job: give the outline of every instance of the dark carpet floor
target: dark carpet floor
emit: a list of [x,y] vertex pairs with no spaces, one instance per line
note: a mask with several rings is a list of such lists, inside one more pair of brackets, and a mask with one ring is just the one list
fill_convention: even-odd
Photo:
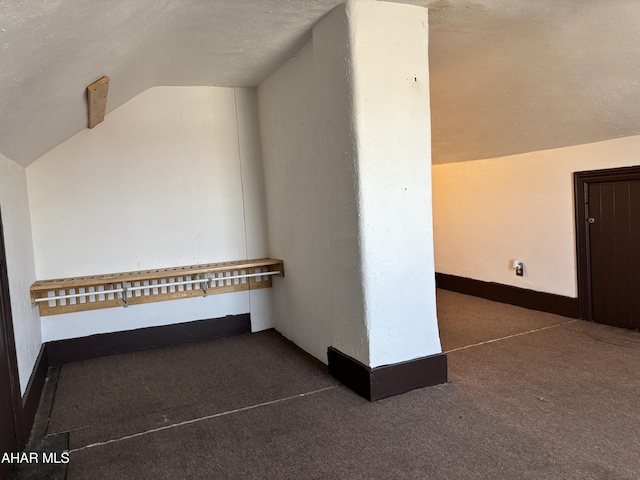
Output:
[[49,434],[69,432],[70,461],[67,479],[400,479],[640,479],[640,334],[497,303],[446,291],[438,291],[438,311],[443,348],[448,353],[450,382],[370,404],[329,377],[324,366],[272,331],[68,364],[62,368],[48,430]]

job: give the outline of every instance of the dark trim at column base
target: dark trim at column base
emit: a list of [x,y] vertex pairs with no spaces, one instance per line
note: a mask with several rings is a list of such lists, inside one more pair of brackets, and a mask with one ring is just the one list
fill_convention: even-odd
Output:
[[416,389],[441,384],[447,382],[447,357],[444,353],[379,367],[371,368],[333,348],[329,346],[328,355],[329,373],[342,383],[369,401],[375,401]]
[[578,298],[567,297],[548,293],[535,291],[492,282],[488,282],[446,274],[436,273],[436,284],[438,288],[483,298],[490,300],[563,316],[571,318],[580,318],[580,310]]
[[45,344],[43,344],[37,358],[30,378],[24,394],[22,398],[23,418],[25,437],[28,438],[31,431],[47,376],[49,367],[49,363]]
[[160,326],[108,333],[48,342],[46,348],[50,366],[58,366],[66,363],[117,354],[128,353],[154,348],[165,347],[251,332],[250,314],[241,314],[212,319]]

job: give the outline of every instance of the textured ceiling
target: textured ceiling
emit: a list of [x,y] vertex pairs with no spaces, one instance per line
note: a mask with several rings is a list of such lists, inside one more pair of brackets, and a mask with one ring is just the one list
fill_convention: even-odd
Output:
[[640,134],[640,2],[636,0],[485,0],[477,2],[438,2],[430,12],[430,57],[433,159],[437,163],[489,158],[598,141],[607,139]]
[[[0,0],[0,153],[26,166],[38,157],[87,126],[85,87],[107,73],[111,78],[108,112],[153,85],[180,85],[256,86],[305,42],[311,25],[341,1],[337,0],[171,0]],[[508,0],[452,1],[419,0],[402,2],[430,6],[430,58],[432,82],[433,153],[435,163],[491,157],[640,133],[638,79],[640,75],[640,3],[636,0]]]

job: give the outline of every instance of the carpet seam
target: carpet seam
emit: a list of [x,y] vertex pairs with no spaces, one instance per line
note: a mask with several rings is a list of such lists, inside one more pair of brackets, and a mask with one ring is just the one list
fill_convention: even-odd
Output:
[[570,324],[578,321],[578,319],[574,319],[569,321],[558,324],[543,327],[507,336],[489,340],[482,342],[448,350],[442,353],[447,354],[465,349],[479,346],[521,336],[561,326]]
[[140,432],[122,437],[101,442],[94,443],[77,448],[67,450],[69,454],[75,453],[87,449],[106,445],[163,431],[208,420],[219,417],[250,410],[283,402],[319,393],[333,389],[337,387],[337,385],[332,386],[292,396],[261,403],[250,406],[218,413],[197,418]]

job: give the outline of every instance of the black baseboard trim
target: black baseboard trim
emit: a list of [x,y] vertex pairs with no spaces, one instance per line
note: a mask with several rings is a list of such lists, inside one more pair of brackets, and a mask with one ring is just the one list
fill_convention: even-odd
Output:
[[[41,460],[43,453],[50,455],[54,454],[56,459],[61,460],[63,453],[69,449],[69,432],[47,435],[47,430],[50,418],[61,367],[50,367],[48,371],[31,431],[29,440],[24,450],[27,454],[36,453]],[[16,465],[8,480],[66,479],[68,464],[54,462],[49,463],[33,462],[23,462]]]
[[42,344],[22,400],[22,415],[25,438],[28,438],[32,430],[50,367],[58,367],[66,363],[122,353],[129,353],[149,349],[207,340],[227,336],[251,333],[250,314],[241,314],[212,319],[109,333],[49,342]]
[[91,359],[110,355],[135,352],[152,348],[165,347],[251,332],[250,314],[229,315],[221,318],[196,321],[101,334],[84,337],[53,341],[46,344],[46,351],[50,366],[57,366],[71,362]]
[[441,384],[447,382],[447,355],[443,353],[394,364],[371,368],[333,348],[329,346],[328,355],[329,373],[342,383],[369,401],[376,401],[416,389]]
[[25,438],[28,439],[34,422],[40,401],[41,396],[46,380],[49,367],[49,363],[45,344],[43,344],[38,355],[24,394],[22,398],[23,422],[23,426],[25,434]]
[[559,295],[525,289],[502,284],[477,280],[448,274],[436,273],[436,287],[443,289],[513,305],[572,318],[580,318],[580,308],[578,298],[567,297]]

